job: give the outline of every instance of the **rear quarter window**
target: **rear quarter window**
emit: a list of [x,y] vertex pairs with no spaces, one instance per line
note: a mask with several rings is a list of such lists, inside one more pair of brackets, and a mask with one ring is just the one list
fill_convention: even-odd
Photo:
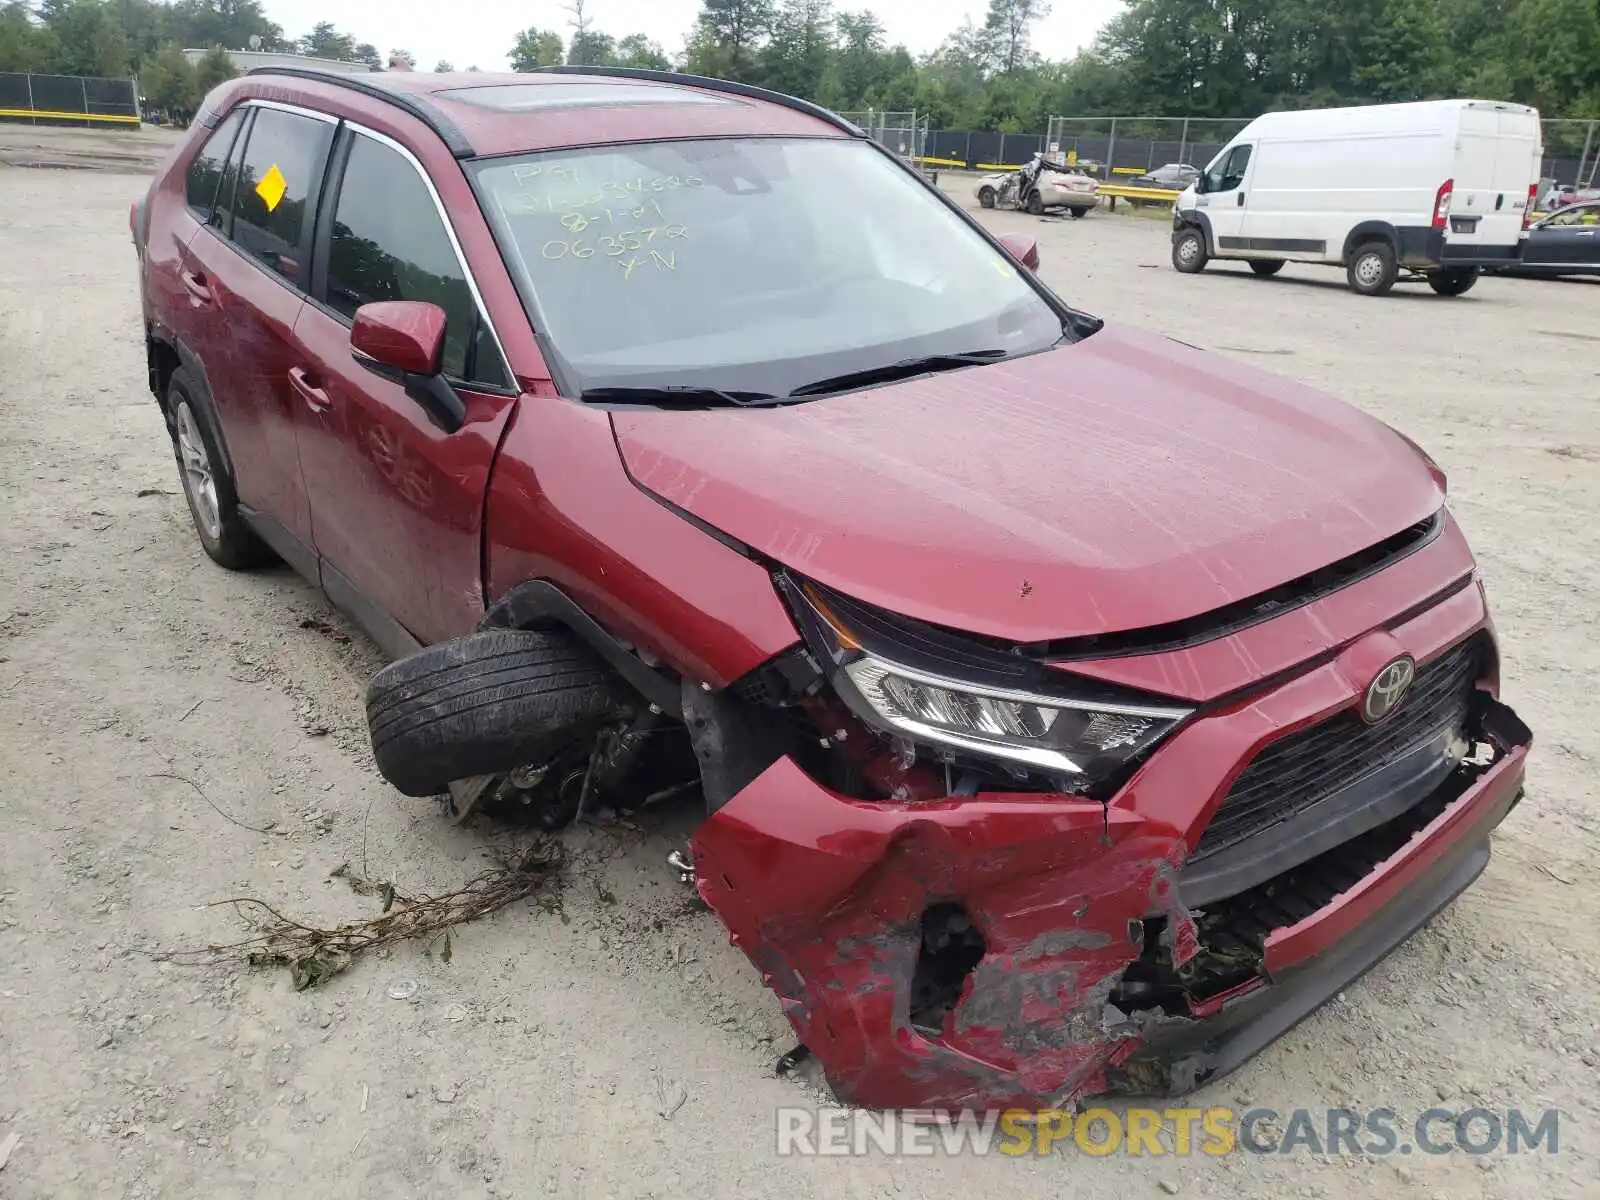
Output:
[[237,135],[244,119],[245,110],[235,108],[209,136],[188,169],[186,183],[186,200],[191,211],[201,223],[212,224],[222,177]]

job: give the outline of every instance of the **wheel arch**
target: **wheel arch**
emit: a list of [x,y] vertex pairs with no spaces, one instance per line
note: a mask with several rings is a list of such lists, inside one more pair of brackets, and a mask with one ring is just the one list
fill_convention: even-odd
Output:
[[1218,258],[1216,242],[1208,215],[1204,211],[1192,210],[1176,213],[1177,229],[1193,227],[1199,229],[1205,242],[1208,256]]
[[1386,241],[1398,260],[1400,256],[1400,238],[1397,230],[1391,223],[1375,220],[1368,220],[1355,225],[1345,239],[1339,261],[1347,265],[1352,255],[1359,246],[1372,241]]
[[150,387],[170,428],[172,417],[167,405],[167,392],[172,378],[180,368],[198,385],[198,392],[191,398],[203,410],[218,444],[225,468],[232,479],[236,478],[226,431],[215,403],[208,375],[202,362],[180,339],[162,327],[152,327],[147,336],[147,367]]
[[489,606],[480,624],[480,629],[533,629],[559,627],[567,629],[602,657],[631,686],[664,712],[675,715],[681,711],[681,684],[677,676],[649,665],[629,646],[613,635],[561,589],[547,580],[533,579],[514,586]]

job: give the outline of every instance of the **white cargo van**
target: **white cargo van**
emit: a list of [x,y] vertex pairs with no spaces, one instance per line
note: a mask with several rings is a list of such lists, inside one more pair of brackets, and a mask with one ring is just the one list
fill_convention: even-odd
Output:
[[1272,113],[1253,120],[1180,196],[1174,208],[1172,260],[1179,272],[1198,273],[1210,259],[1247,259],[1257,275],[1274,276],[1288,260],[1345,266],[1351,289],[1366,295],[1383,295],[1402,277],[1424,279],[1441,295],[1460,295],[1472,286],[1483,266],[1506,266],[1517,260],[1540,177],[1542,146],[1538,110],[1520,105],[1478,100],[1448,100],[1401,104]]

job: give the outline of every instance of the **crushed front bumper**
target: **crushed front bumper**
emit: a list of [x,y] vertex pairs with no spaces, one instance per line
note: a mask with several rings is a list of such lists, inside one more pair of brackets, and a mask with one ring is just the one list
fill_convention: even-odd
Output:
[[[1242,975],[1222,987],[1144,1008],[1127,1002],[1130,966],[1159,959],[1175,986],[1220,953],[1207,941],[1224,898],[1201,909],[1185,903],[1183,866],[1231,781],[1262,745],[1349,702],[1362,655],[1403,645],[1422,657],[1487,626],[1477,587],[1427,614],[1279,687],[1199,720],[1175,736],[1109,804],[1067,795],[993,794],[921,804],[891,804],[842,796],[816,783],[789,758],[781,758],[706,821],[693,838],[698,889],[778,996],[799,1038],[819,1058],[839,1099],[873,1108],[1060,1108],[1097,1093],[1180,1093],[1240,1064],[1377,962],[1471,883],[1489,859],[1488,835],[1520,797],[1531,733],[1484,685],[1475,697],[1472,735],[1490,750],[1458,768],[1400,817],[1367,829],[1338,849],[1362,849],[1358,878],[1345,864],[1322,874],[1346,880],[1278,920],[1268,920]],[[954,909],[982,937],[948,1004],[933,1017],[919,1005],[929,968],[927,917]],[[1293,871],[1316,872],[1320,857],[1252,885],[1267,894]]]

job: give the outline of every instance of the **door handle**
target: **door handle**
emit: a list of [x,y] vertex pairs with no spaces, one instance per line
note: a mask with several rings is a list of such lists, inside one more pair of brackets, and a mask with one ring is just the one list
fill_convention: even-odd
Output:
[[1243,192],[1238,193],[1236,202],[1238,206],[1244,206],[1245,202],[1245,196]]
[[1583,237],[1595,237],[1595,230],[1579,230],[1576,236]]
[[185,268],[180,270],[180,279],[185,289],[195,300],[205,304],[211,303],[213,299],[213,294],[205,274]]
[[291,385],[313,412],[322,413],[331,407],[331,400],[326,390],[313,384],[309,375],[303,368],[296,367],[289,369],[288,376]]

